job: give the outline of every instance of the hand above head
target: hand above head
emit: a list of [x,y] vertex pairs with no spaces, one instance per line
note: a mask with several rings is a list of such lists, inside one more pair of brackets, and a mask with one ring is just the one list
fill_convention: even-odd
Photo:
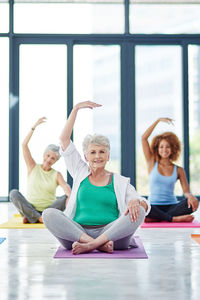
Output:
[[37,126],[46,121],[46,117],[42,117],[37,120],[37,121],[29,130],[29,131],[22,144],[23,154],[25,162],[27,166],[28,172],[29,175],[35,165],[36,164],[32,156],[28,145],[31,138],[33,134],[33,133]]
[[32,128],[33,129],[34,129],[39,125],[45,122],[46,122],[47,118],[46,117],[43,117],[39,118]]
[[158,121],[161,122],[159,121],[163,122],[174,125],[173,121],[174,123],[174,120],[170,118],[159,118]]
[[85,108],[89,108],[91,109],[102,106],[103,105],[90,101],[83,101],[85,102],[81,102],[75,105],[70,114],[62,131],[60,137],[61,146],[63,150],[65,150],[69,144],[73,128],[76,118],[77,112],[78,114],[79,109]]
[[74,108],[78,110],[84,108],[88,108],[92,109],[97,107],[101,107],[103,105],[99,104],[95,103],[96,102],[89,101],[85,101],[83,102],[77,103]]

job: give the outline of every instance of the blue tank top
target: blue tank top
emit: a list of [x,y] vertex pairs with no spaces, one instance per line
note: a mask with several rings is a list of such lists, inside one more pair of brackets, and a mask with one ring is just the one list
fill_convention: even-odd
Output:
[[155,164],[149,176],[150,190],[150,194],[149,198],[148,198],[151,204],[156,205],[167,205],[174,204],[178,203],[177,199],[174,194],[174,187],[178,177],[177,176],[177,167],[175,164],[174,167],[173,174],[170,176],[165,176],[160,174],[158,170],[158,162],[155,162]]

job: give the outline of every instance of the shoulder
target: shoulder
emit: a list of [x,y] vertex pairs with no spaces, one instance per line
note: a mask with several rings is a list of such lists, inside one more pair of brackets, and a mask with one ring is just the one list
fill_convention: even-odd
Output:
[[56,173],[58,178],[63,178],[63,175],[58,171],[54,170]]
[[31,173],[34,172],[32,171],[36,172],[40,170],[41,169],[41,165],[39,164],[35,164],[31,170],[30,174]]
[[180,166],[178,166],[174,164],[175,167],[177,167],[177,171],[180,172],[185,172],[184,168]]
[[126,177],[117,173],[112,174],[114,175],[114,180],[124,182],[130,183],[130,178],[128,177]]
[[[177,166],[177,171],[178,177],[184,175],[185,175],[185,171],[183,167]],[[175,166],[176,166],[176,165],[175,164]]]

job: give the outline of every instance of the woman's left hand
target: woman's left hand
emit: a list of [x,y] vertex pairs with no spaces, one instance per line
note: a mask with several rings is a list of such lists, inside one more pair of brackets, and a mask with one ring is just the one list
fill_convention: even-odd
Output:
[[187,197],[188,207],[188,208],[192,207],[193,212],[197,210],[199,203],[197,198],[191,194]]
[[128,204],[127,209],[125,213],[125,215],[130,214],[130,217],[132,222],[136,222],[138,220],[140,213],[140,203],[139,199],[134,199],[136,200],[130,200]]

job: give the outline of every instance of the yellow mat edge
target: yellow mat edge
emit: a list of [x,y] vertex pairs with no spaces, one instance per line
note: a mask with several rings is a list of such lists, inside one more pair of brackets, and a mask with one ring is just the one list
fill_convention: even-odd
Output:
[[[6,222],[0,224],[0,229],[46,229],[45,225],[41,223],[36,223],[32,224],[28,223],[29,224],[23,224],[21,215],[19,214],[14,214],[14,216]],[[11,223],[14,221],[14,224]],[[15,222],[16,220],[16,224]]]

